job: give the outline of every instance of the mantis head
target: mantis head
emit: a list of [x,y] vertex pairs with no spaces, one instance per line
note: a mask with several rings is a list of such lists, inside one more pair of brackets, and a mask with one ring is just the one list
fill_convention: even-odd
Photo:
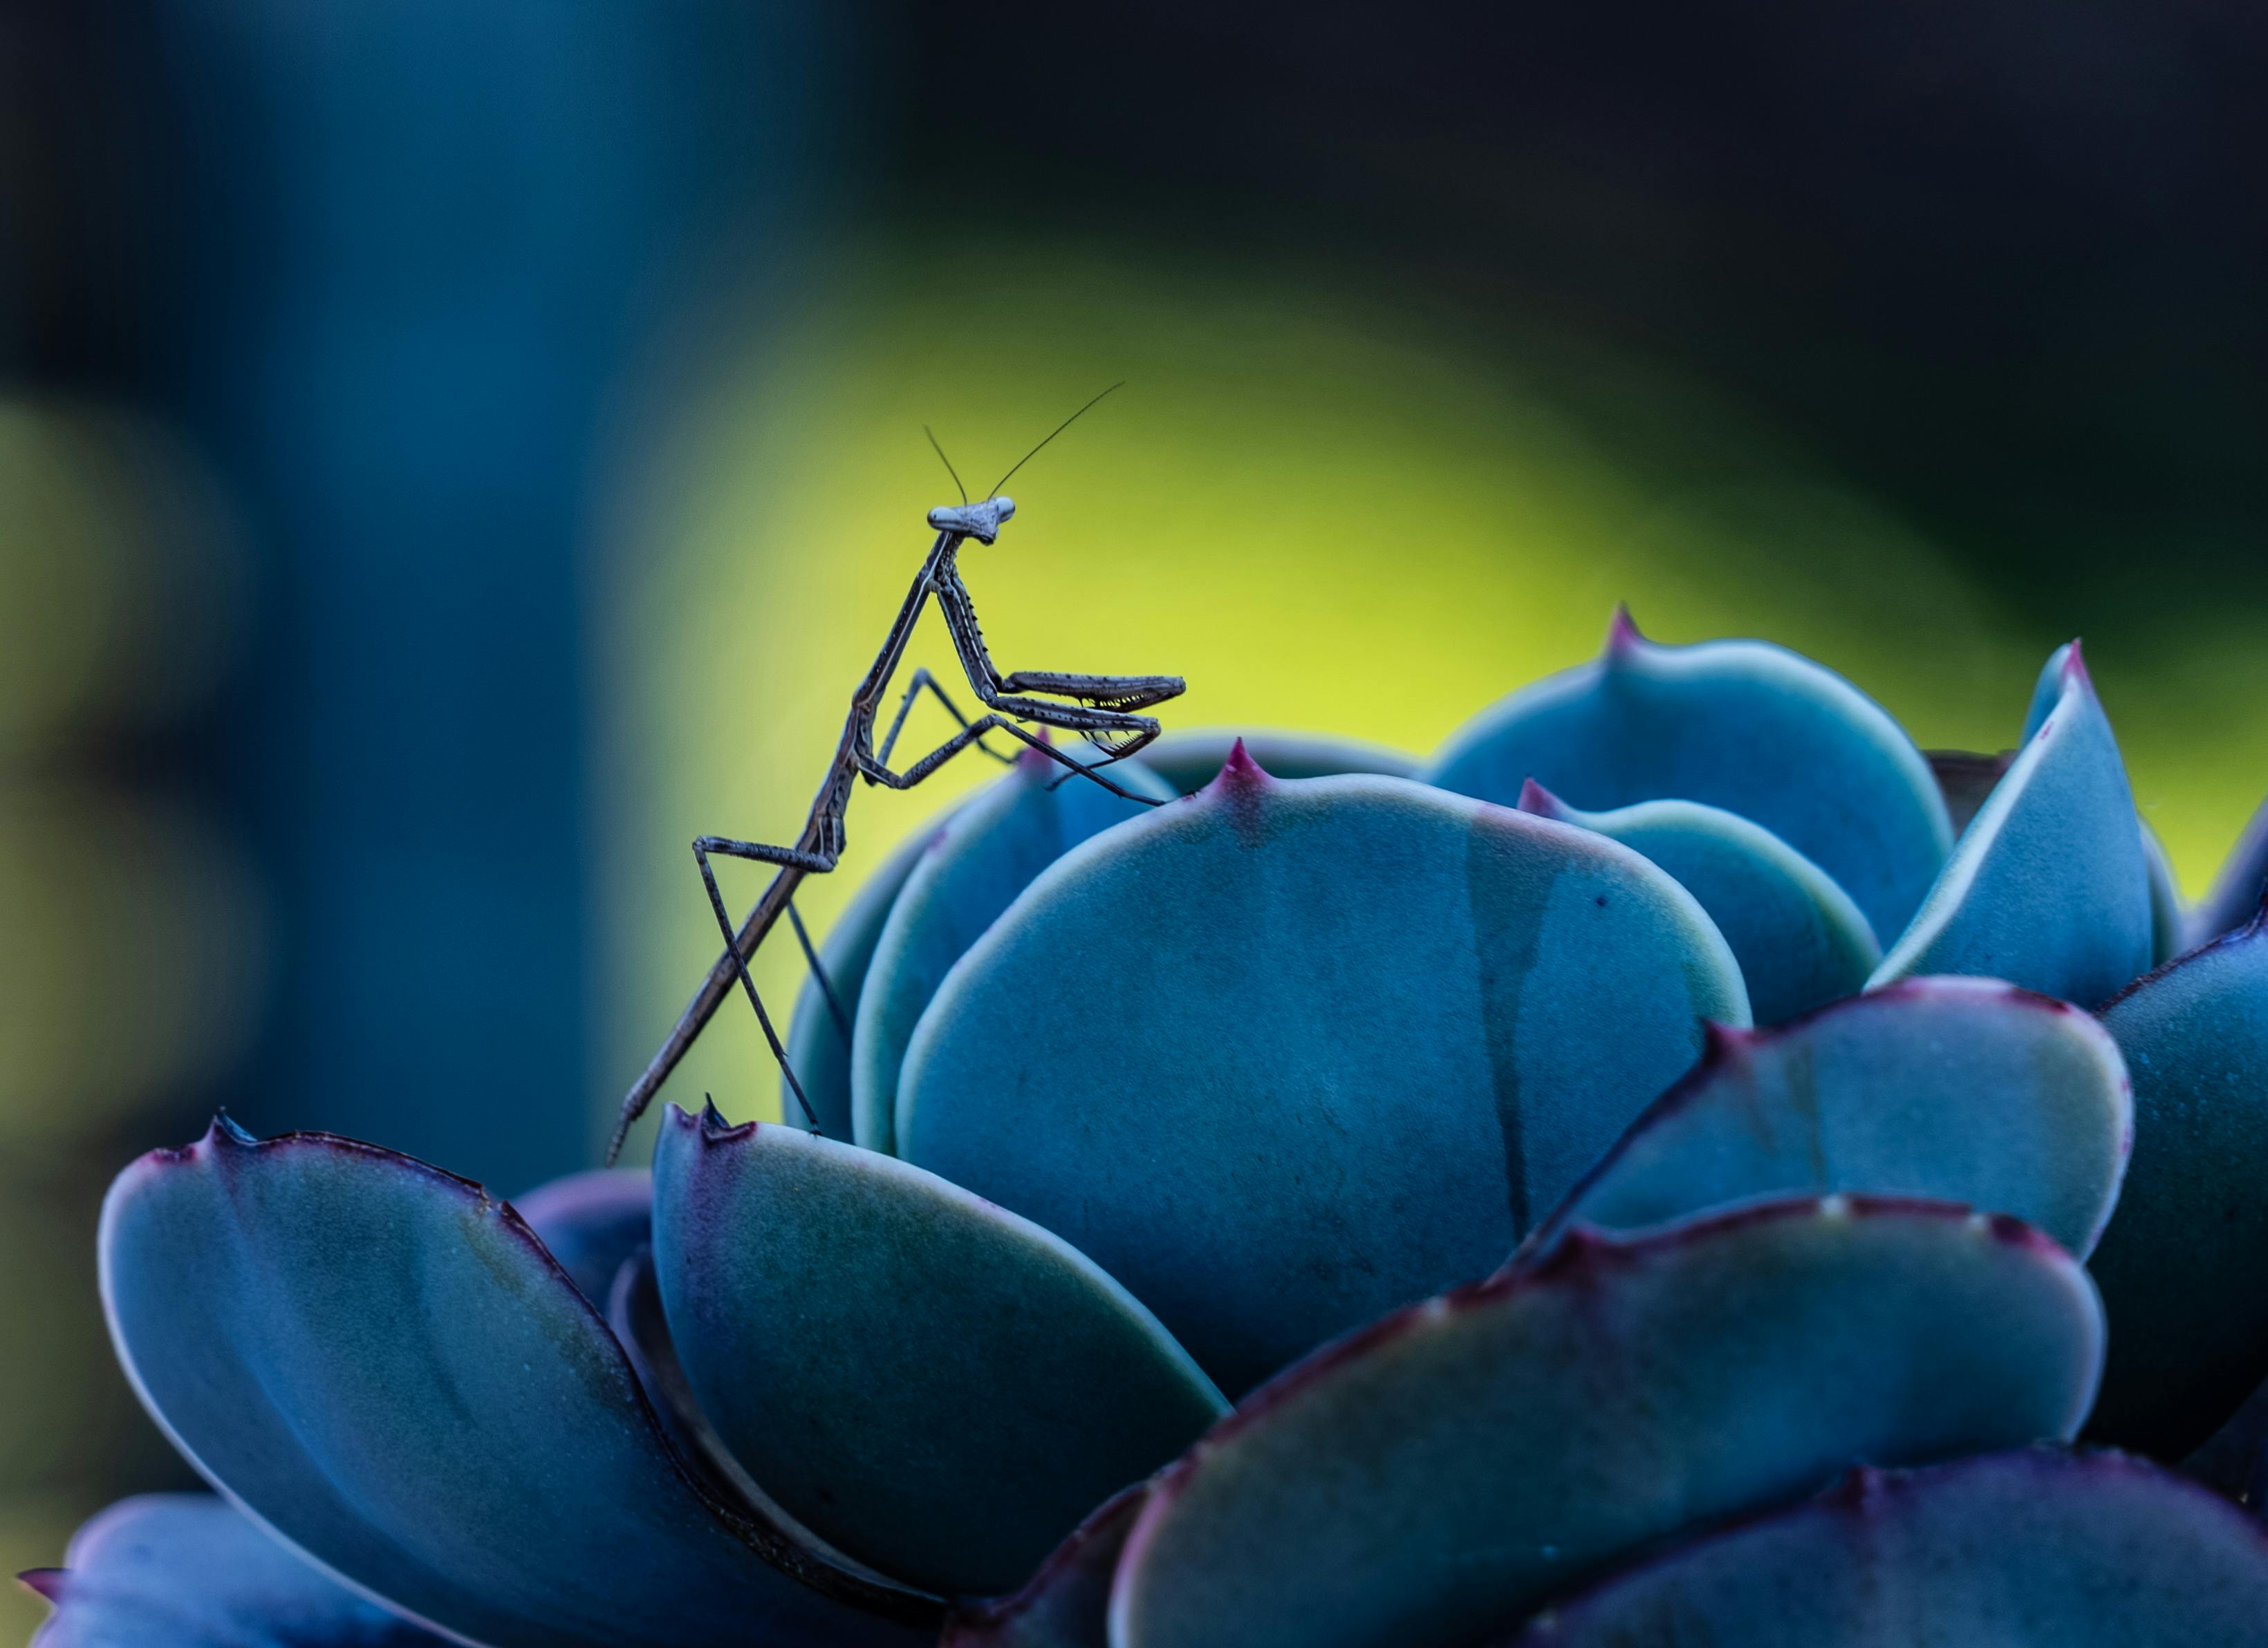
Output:
[[933,530],[960,533],[990,546],[996,541],[1001,525],[1014,515],[1015,505],[1012,498],[996,495],[976,502],[935,508],[928,511],[927,522]]

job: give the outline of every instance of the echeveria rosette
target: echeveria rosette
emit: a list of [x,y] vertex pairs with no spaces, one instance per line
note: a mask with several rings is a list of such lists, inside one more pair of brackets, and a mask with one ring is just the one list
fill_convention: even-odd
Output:
[[[508,1205],[450,1174],[365,1144],[309,1134],[258,1142],[229,1127],[129,1167],[106,1207],[100,1263],[117,1348],[148,1407],[222,1495],[131,1500],[95,1521],[34,1587],[58,1605],[44,1648],[406,1648],[426,1642],[607,1648],[942,1643],[952,1648],[1445,1648],[1676,1641],[1664,1620],[1741,1642],[2228,1642],[2264,1617],[2268,1549],[2244,1512],[2166,1471],[2267,1379],[2268,934],[2231,909],[2264,876],[2256,828],[2198,911],[2183,912],[2075,648],[2051,658],[2007,756],[1924,755],[1877,704],[1822,667],[1759,642],[1657,645],[1618,616],[1604,656],[1484,710],[1429,761],[1314,733],[1182,733],[1120,771],[1147,809],[1025,763],[921,830],[868,878],[819,949],[830,990],[806,989],[790,1037],[821,1130],[666,1112],[653,1172],[576,1174]],[[2268,1480],[2268,1394],[2195,1467],[2236,1491]],[[2080,1433],[2160,1461],[2072,1446]]]

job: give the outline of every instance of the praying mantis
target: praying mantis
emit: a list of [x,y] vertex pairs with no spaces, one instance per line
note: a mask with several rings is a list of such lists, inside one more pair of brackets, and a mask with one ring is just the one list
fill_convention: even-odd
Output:
[[[784,912],[790,916],[811,966],[842,1023],[842,1013],[792,902],[804,879],[833,872],[846,845],[845,813],[857,782],[909,790],[972,744],[998,760],[1013,761],[983,743],[988,732],[1006,733],[1079,776],[1130,801],[1158,805],[1116,784],[1101,769],[1138,751],[1160,733],[1160,722],[1138,712],[1182,694],[1182,678],[999,671],[987,651],[972,598],[960,574],[957,555],[967,541],[990,547],[1016,507],[999,489],[1032,457],[1119,385],[1113,385],[1077,410],[1006,473],[984,498],[973,504],[932,434],[930,438],[961,493],[961,504],[929,510],[926,523],[937,534],[873,663],[854,691],[840,739],[796,842],[786,847],[704,835],[691,848],[725,947],[662,1045],[624,1097],[605,1159],[615,1162],[632,1127],[738,982],[746,992],[775,1059],[814,1130],[818,1122],[747,965]],[[918,618],[934,599],[969,686],[986,712],[971,720],[926,668],[915,669],[878,747],[874,739],[879,717]],[[898,771],[888,761],[917,696],[926,689],[960,726],[945,742]],[[747,919],[735,930],[710,861],[719,855],[774,865],[775,873]],[[1025,722],[1079,733],[1101,753],[1101,760],[1084,763],[1024,726]]]

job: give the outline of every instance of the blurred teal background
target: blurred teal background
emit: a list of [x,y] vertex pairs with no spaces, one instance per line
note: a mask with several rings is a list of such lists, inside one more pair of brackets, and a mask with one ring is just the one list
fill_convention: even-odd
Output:
[[[2268,783],[2268,16],[2229,0],[1561,8],[1251,4],[526,0],[15,0],[0,16],[0,1564],[52,1563],[70,1527],[105,1498],[181,1475],[112,1372],[92,1290],[93,1209],[115,1166],[227,1107],[256,1130],[328,1127],[422,1154],[509,1192],[591,1159],[613,1105],[716,948],[685,844],[698,831],[788,839],[948,487],[922,424],[981,482],[1105,383],[1130,385],[1017,478],[1018,520],[965,565],[1004,667],[1184,673],[1169,722],[1326,727],[1422,751],[1490,697],[1591,651],[1617,598],[1660,639],[1761,632],[1841,668],[1933,747],[2013,743],[2039,659],[2082,633],[2146,809],[2196,893]],[[773,1080],[753,1026],[728,1014],[669,1089],[741,1115],[774,1114]],[[820,924],[895,836],[984,772],[971,763],[912,796],[858,796],[849,863],[804,901]],[[759,969],[785,1006],[797,964],[783,943]]]

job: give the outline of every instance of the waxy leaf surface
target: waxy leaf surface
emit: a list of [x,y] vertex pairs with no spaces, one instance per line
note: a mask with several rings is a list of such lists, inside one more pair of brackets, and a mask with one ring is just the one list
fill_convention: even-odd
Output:
[[1148,1497],[1145,1485],[1130,1489],[1105,1504],[1076,1529],[1015,1594],[960,1612],[950,1618],[939,1648],[1108,1648],[1108,1605],[1114,1573],[1127,1538]]
[[1644,802],[1600,813],[1576,810],[1531,781],[1521,791],[1521,810],[1594,831],[1638,851],[1692,893],[1725,937],[1743,974],[1755,1023],[1774,1025],[1859,990],[1881,959],[1880,948],[1864,915],[1825,872],[1759,825],[1721,809],[1683,800]]
[[2152,967],[2162,965],[2194,944],[2187,937],[2189,920],[2170,858],[2159,835],[2146,821],[2139,823],[2149,893],[2152,923]]
[[656,1273],[675,1350],[694,1394],[726,1447],[766,1492],[825,1541],[892,1577],[943,1593],[990,1595],[1012,1589],[1101,1501],[1170,1460],[1226,1409],[1218,1391],[1146,1310],[1090,1261],[1047,1232],[904,1162],[780,1126],[723,1127],[670,1107],[657,1151]]
[[2264,801],[2232,848],[2205,898],[2189,913],[2186,923],[2187,941],[2192,947],[2250,923],[2268,894],[2268,801]]
[[33,1637],[33,1648],[438,1648],[445,1641],[358,1596],[284,1546],[225,1502],[203,1493],[137,1497],[110,1506],[85,1526],[72,1540],[64,1568],[25,1577],[57,1610]]
[[1418,775],[1441,787],[1510,806],[1530,777],[1576,806],[1601,811],[1659,798],[1683,798],[1720,807],[1756,821],[1824,870],[1859,905],[1880,939],[1904,929],[1944,860],[1953,836],[1944,802],[1925,758],[1888,714],[1840,676],[1779,647],[1742,639],[1664,647],[1645,640],[1619,612],[1602,658],[1520,690],[1466,724]]
[[[785,1043],[792,1063],[826,1136],[846,1141],[853,1137],[851,1055],[857,1013],[867,974],[887,918],[909,877],[961,804],[957,802],[910,832],[860,884],[816,948],[834,999],[808,969],[797,997]],[[781,1115],[793,1123],[806,1121],[784,1076],[780,1085]]]
[[[866,1149],[891,1151],[901,1063],[914,1027],[951,966],[1040,872],[1068,850],[1101,831],[1149,810],[1075,776],[1036,751],[1026,751],[1008,774],[961,806],[919,858],[894,904],[872,958],[857,1008],[851,1074],[853,1137]],[[1164,802],[1174,794],[1147,771],[1128,765],[1109,769],[1119,787]]]
[[2103,1012],[2103,1022],[2125,1054],[2134,1086],[2135,1149],[2118,1209],[2091,1262],[2112,1327],[2112,1350],[2091,1435],[2166,1459],[2177,1458],[2215,1430],[2268,1374],[2268,933],[2257,920],[2145,978]]
[[1226,728],[1167,732],[1135,758],[1169,785],[1176,794],[1194,794],[1217,777],[1240,740],[1255,763],[1278,778],[1294,779],[1360,774],[1411,778],[1421,763],[1418,757],[1395,748],[1325,734],[1272,730],[1240,732]]
[[1826,1495],[1671,1552],[1544,1614],[1514,1640],[1514,1648],[1631,1648],[1637,1644],[1734,1644],[1751,1648],[2221,1648],[2260,1640],[2268,1626],[2268,1531],[2204,1488],[2130,1458],[2027,1448],[1909,1472],[1859,1471]]
[[603,1312],[619,1269],[650,1240],[652,1177],[646,1170],[600,1169],[553,1180],[513,1200],[514,1208],[588,1300]]
[[2154,930],[2148,864],[2128,782],[2114,736],[2075,647],[2066,647],[2050,661],[2061,693],[1961,838],[1912,924],[1890,947],[1873,983],[1926,974],[1961,974],[2000,978],[2087,1007],[2096,1006],[2150,967]]
[[1778,1030],[1715,1030],[1701,1063],[1650,1108],[1529,1241],[1539,1251],[1576,1221],[1618,1232],[1665,1223],[1714,1206],[1800,1192],[1852,1191],[1937,1198],[2021,1218],[2081,1258],[2093,1248],[2117,1201],[2133,1120],[2126,1070],[2116,1044],[2094,1019],[2066,1004],[1986,980],[1930,977],[1846,1000]]
[[1918,1463],[2071,1434],[2093,1394],[2103,1331],[2097,1302],[2075,1262],[2025,1226],[1934,1203],[1840,1201],[1776,1203],[1622,1244],[1577,1232],[1544,1261],[1403,1312],[1322,1353],[1255,1395],[1160,1482],[1122,1556],[1112,1601],[1113,1648],[1380,1648],[1383,1644],[1454,1644],[1511,1622],[1624,1555],[1679,1530],[1814,1492],[1854,1462]]
[[121,1175],[104,1206],[99,1256],[117,1352],[147,1408],[197,1468],[261,1523],[331,1571],[427,1623],[497,1648],[701,1648],[704,1644],[915,1644],[932,1605],[825,1570],[768,1531],[727,1514],[696,1488],[664,1444],[617,1341],[514,1211],[474,1186],[404,1157],[324,1135],[293,1135],[261,1144],[218,1126],[195,1146],[147,1155]]
[[1492,1266],[1699,1050],[1701,1017],[1746,1020],[1748,1005],[1730,951],[1690,894],[1635,853],[1594,834],[1383,776],[1275,781],[1240,758],[1208,790],[1092,841],[1049,870],[956,967],[922,1022],[907,1059],[898,1134],[902,1155],[1060,1234],[1127,1284],[1232,1394],[1336,1334]]

